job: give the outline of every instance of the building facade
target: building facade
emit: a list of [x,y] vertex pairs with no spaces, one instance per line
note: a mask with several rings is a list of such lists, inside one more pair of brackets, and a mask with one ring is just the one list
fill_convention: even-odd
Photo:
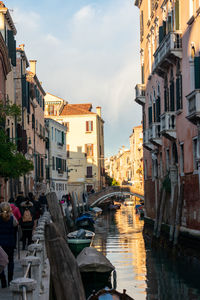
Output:
[[[53,119],[66,126],[67,130],[66,132],[67,142],[66,148],[67,152],[67,161],[68,183],[68,192],[76,191],[80,196],[85,191],[89,192],[93,189],[96,191],[100,190],[105,184],[104,169],[104,122],[101,116],[101,108],[97,106],[97,113],[92,112],[92,104],[69,104],[62,99],[47,93],[45,100],[45,115]],[[56,108],[55,105],[59,105]]]
[[[13,43],[15,43],[14,35],[16,34],[16,29],[14,25],[13,21],[10,15],[9,11],[1,1],[0,3],[0,103],[5,104],[8,99],[7,89],[8,83],[7,79],[9,75],[12,71],[14,67],[15,63],[14,58],[11,62],[12,55],[10,50],[7,37],[9,33],[13,38]],[[12,138],[15,138],[15,127],[14,120],[10,118],[7,118],[6,123],[1,123],[0,125],[3,129],[7,129],[9,136],[12,134]],[[9,182],[0,177],[0,194],[6,199],[9,195]],[[13,91],[14,93],[14,88]]]
[[46,117],[45,122],[45,126],[47,130],[47,135],[46,160],[46,175],[47,189],[49,192],[52,191],[56,193],[58,199],[61,200],[62,196],[68,194],[67,181],[67,167],[66,162],[67,158],[66,149],[66,127],[52,119]]
[[138,126],[134,127],[132,133],[129,138],[130,146],[130,152],[131,172],[131,183],[134,188],[134,190],[138,192],[139,194],[143,194],[144,192],[144,187],[143,166],[143,133],[142,124]]
[[200,22],[200,3],[196,0],[176,0],[168,1],[136,0],[134,4],[140,8],[140,43],[141,65],[141,84],[136,85],[136,96],[135,101],[143,106],[143,121],[144,171],[145,204],[146,218],[154,222],[154,234],[159,236],[162,229],[162,224],[167,225],[169,240],[176,244],[179,236],[199,234],[200,226],[200,174],[200,118],[199,93],[200,83],[199,52],[200,48],[198,30]]

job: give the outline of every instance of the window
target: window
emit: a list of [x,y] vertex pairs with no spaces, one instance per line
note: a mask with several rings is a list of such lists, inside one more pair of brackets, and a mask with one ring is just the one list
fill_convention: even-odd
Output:
[[197,142],[197,138],[194,138],[193,141],[193,163],[194,171],[198,169],[197,154],[197,147],[198,143]]
[[42,126],[43,125],[39,124],[40,131],[40,135],[42,135]]
[[166,171],[169,171],[169,149],[166,149]]
[[180,173],[183,174],[184,172],[184,145],[182,142],[180,145]]
[[54,132],[54,128],[52,126],[51,130],[52,128],[52,139],[53,141]]
[[149,105],[148,110],[149,124],[150,126],[152,123],[152,98],[150,94]]
[[38,130],[38,120],[36,120],[36,130]]
[[92,166],[88,166],[87,169],[87,173],[86,177],[88,178],[92,178],[93,177],[92,172]]
[[52,170],[55,170],[55,157],[52,157]]
[[49,103],[48,108],[48,115],[54,115],[54,105],[51,104],[51,106]]
[[82,153],[82,147],[81,146],[77,146],[77,152]]
[[70,156],[70,146],[71,145],[67,144],[67,158],[71,157]]
[[86,121],[86,132],[89,132],[93,131],[93,121]]
[[93,156],[93,144],[86,144],[85,147],[85,152],[87,156]]

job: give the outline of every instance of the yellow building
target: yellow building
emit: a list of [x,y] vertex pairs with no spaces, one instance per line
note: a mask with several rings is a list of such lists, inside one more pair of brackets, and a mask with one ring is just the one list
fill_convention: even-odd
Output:
[[[85,191],[89,192],[93,189],[96,191],[100,190],[105,184],[104,169],[104,122],[101,116],[101,107],[96,107],[96,113],[92,112],[92,104],[68,104],[62,99],[47,93],[45,99],[45,115],[58,121],[67,127],[66,139],[67,141],[67,157],[68,179],[68,192],[76,191],[80,196],[84,190]],[[56,108],[52,106],[56,104],[56,99],[61,102]]]
[[140,193],[144,193],[144,189],[143,170],[143,132],[142,125],[133,128],[133,131],[129,138],[130,144],[130,152],[131,172],[131,182],[135,189]]

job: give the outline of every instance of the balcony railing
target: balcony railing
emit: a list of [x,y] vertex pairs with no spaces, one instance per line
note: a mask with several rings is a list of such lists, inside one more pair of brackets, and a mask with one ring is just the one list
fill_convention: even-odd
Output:
[[187,119],[192,122],[192,123],[197,124],[198,121],[200,121],[200,90],[198,89],[199,90],[194,90],[193,92],[186,96],[188,103],[188,110]]
[[165,113],[161,115],[161,134],[167,138],[170,139],[176,139],[176,113],[174,112],[165,112]]
[[169,61],[165,60],[167,59],[169,60],[171,56],[174,60],[174,56],[180,58],[182,58],[182,40],[181,33],[179,32],[169,32],[162,41],[161,43],[155,52],[154,55],[153,72],[155,72],[159,74],[163,72],[162,68],[166,69],[165,68],[165,64],[168,64],[169,67]]
[[146,149],[150,151],[154,149],[154,145],[150,142],[150,129],[146,129],[145,131],[144,129],[143,136],[143,145]]
[[150,142],[156,145],[162,145],[162,139],[160,131],[160,122],[156,122],[158,123],[152,123],[152,124],[149,131],[149,136]]
[[136,96],[135,100],[138,104],[143,105],[145,104],[145,85],[143,84],[137,84],[135,88],[135,96]]

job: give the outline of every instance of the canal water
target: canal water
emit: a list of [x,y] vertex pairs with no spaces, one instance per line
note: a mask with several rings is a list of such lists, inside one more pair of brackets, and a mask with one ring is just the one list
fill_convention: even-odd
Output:
[[[193,300],[200,299],[200,268],[198,264],[194,265],[182,258],[178,259],[174,259],[163,249],[151,249],[150,242],[143,235],[143,227],[144,223],[135,212],[134,205],[126,205],[122,204],[120,209],[115,212],[107,212],[101,215],[96,221],[95,230],[96,235],[93,245],[96,249],[102,252],[111,262],[115,266],[117,275],[116,284],[116,289],[121,292],[126,288],[127,294],[137,300],[143,300],[145,299],[152,300],[156,299],[161,300]],[[110,279],[113,283],[113,278]]]

